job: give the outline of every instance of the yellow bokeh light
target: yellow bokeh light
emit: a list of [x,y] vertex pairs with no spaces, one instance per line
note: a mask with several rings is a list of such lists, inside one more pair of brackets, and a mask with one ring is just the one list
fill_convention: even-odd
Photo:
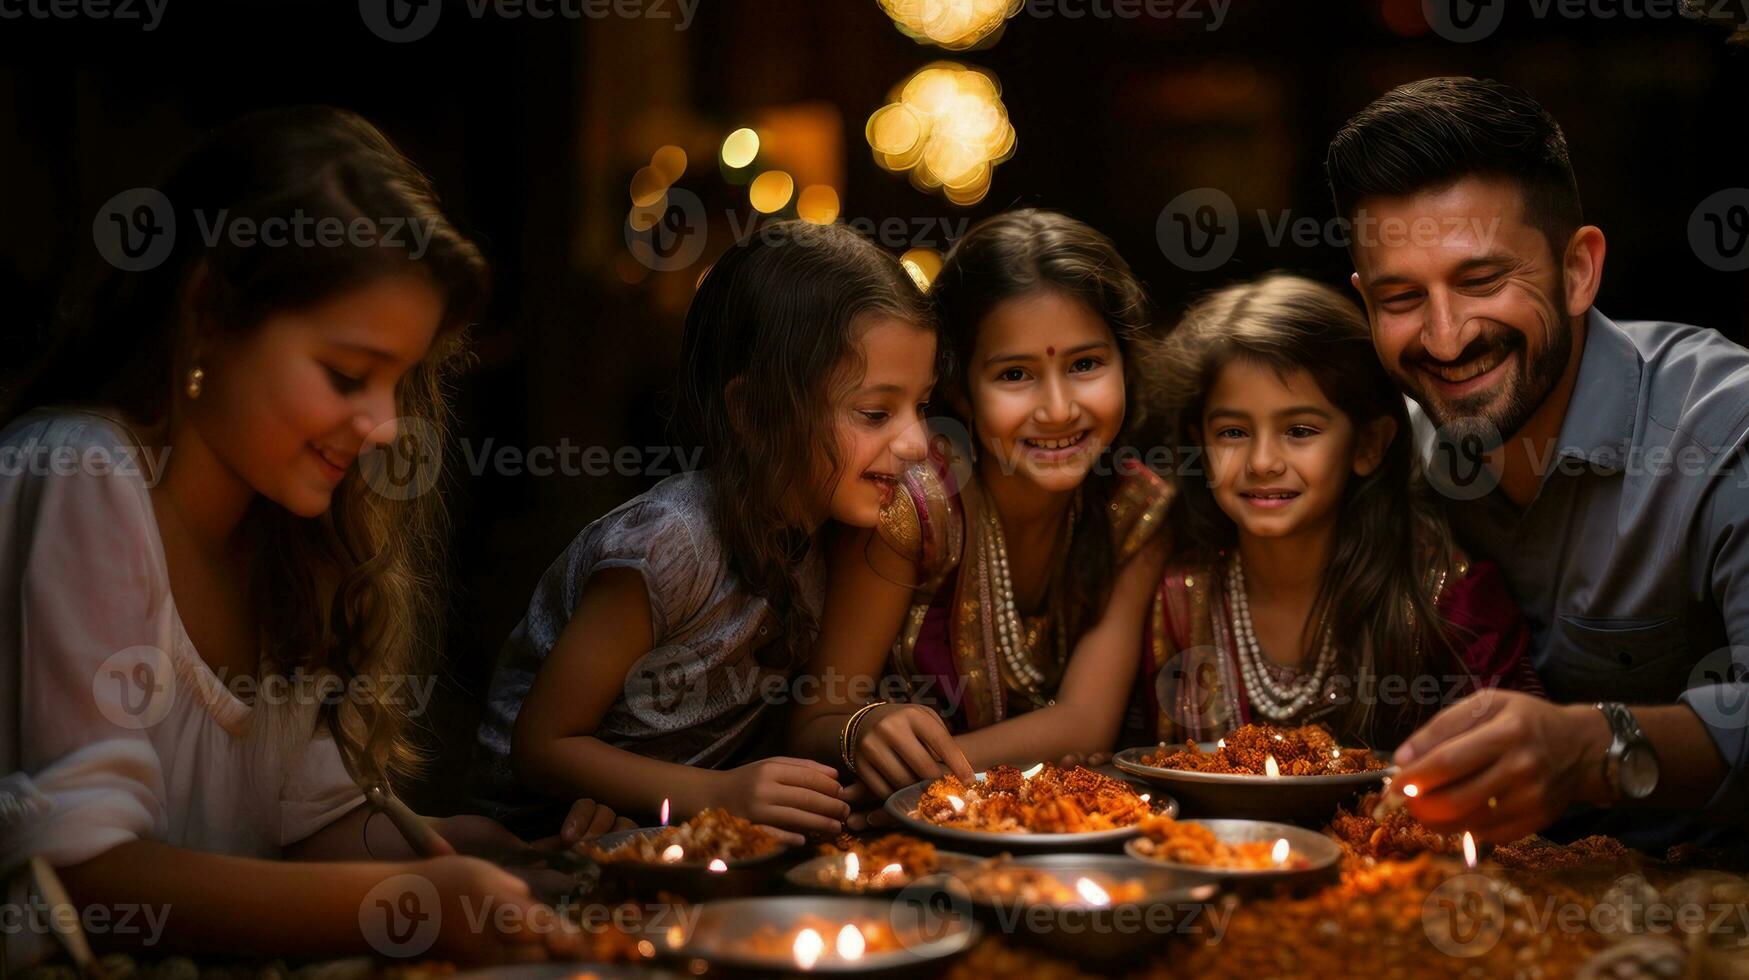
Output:
[[628,221],[633,230],[640,233],[650,230],[666,214],[668,207],[666,190],[658,192],[655,198],[645,203],[635,203],[628,215]]
[[994,166],[1012,156],[1018,140],[1000,96],[1000,86],[992,74],[951,62],[937,62],[918,70],[893,89],[892,102],[875,111],[864,130],[877,164],[892,172],[905,172],[920,190],[941,192],[950,202],[964,207],[982,200],[990,188]]
[[749,188],[749,199],[754,209],[762,213],[774,213],[788,204],[794,192],[794,180],[788,173],[781,171],[768,171],[756,177]]
[[880,5],[901,31],[919,43],[928,43],[952,50],[965,50],[993,42],[1009,18],[1018,13],[1024,4],[1024,0],[879,0]]
[[840,201],[836,191],[831,185],[817,184],[808,186],[802,190],[797,202],[798,218],[817,224],[829,224],[836,220],[840,212]]
[[652,155],[649,169],[653,171],[666,185],[671,185],[683,175],[688,165],[687,153],[680,146],[666,145],[661,147]]
[[632,203],[638,207],[649,207],[665,197],[667,188],[671,181],[665,181],[652,167],[644,167],[637,171],[631,180],[630,191]]
[[942,255],[932,248],[918,247],[907,250],[900,257],[900,262],[920,288],[926,291],[940,271],[942,264]]
[[732,169],[739,169],[750,165],[758,154],[760,143],[757,133],[749,128],[740,128],[731,133],[725,139],[722,146],[721,157],[724,164]]

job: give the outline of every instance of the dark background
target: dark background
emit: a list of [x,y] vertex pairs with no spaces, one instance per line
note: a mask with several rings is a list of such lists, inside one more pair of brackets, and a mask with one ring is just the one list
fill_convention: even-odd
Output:
[[[1349,267],[1341,249],[1269,244],[1255,215],[1331,218],[1320,167],[1327,138],[1357,109],[1396,83],[1439,73],[1490,76],[1525,86],[1565,125],[1589,221],[1603,226],[1611,244],[1600,308],[1616,318],[1665,318],[1713,326],[1742,342],[1749,305],[1749,276],[1707,266],[1688,244],[1689,215],[1713,191],[1749,184],[1749,50],[1728,47],[1724,30],[1678,17],[1536,17],[1532,5],[1512,0],[1501,28],[1486,40],[1458,45],[1429,32],[1417,0],[1235,0],[1221,29],[1210,32],[1206,1],[1191,6],[1203,19],[1015,16],[995,46],[961,55],[917,44],[897,31],[873,0],[702,0],[687,31],[671,19],[476,18],[457,0],[425,39],[392,45],[367,30],[357,2],[169,0],[160,26],[30,17],[0,20],[0,282],[8,303],[0,334],[0,370],[24,363],[47,336],[57,295],[76,264],[93,256],[92,217],[113,193],[148,184],[205,129],[250,109],[299,102],[335,103],[370,117],[435,177],[452,216],[484,243],[499,285],[457,406],[468,448],[665,445],[664,391],[671,380],[681,317],[699,272],[751,216],[746,193],[718,169],[716,151],[726,133],[745,124],[778,134],[770,160],[837,187],[844,219],[904,219],[904,246],[948,247],[940,224],[916,233],[915,219],[974,219],[1020,203],[1063,209],[1110,233],[1148,284],[1168,319],[1199,291],[1280,267],[1343,283]],[[519,617],[536,578],[583,525],[661,475],[545,476],[470,471],[459,449],[451,492],[458,512],[448,670],[429,732],[442,757],[459,761],[496,648]],[[893,86],[921,65],[944,57],[994,70],[1020,142],[980,205],[960,209],[875,166],[862,127]],[[623,236],[632,174],[668,143],[686,148],[691,164],[678,184],[701,197],[711,218],[704,258],[685,270],[653,272],[632,261]],[[1154,237],[1160,209],[1182,190],[1218,187],[1236,202],[1242,225],[1235,258],[1213,272],[1189,274],[1170,263]],[[413,795],[441,809],[460,785],[455,764]],[[1602,10],[1642,11],[1645,0],[1596,0]]]

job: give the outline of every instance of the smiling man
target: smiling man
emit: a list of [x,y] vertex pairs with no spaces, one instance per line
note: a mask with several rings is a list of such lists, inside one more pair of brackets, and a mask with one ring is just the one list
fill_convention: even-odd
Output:
[[1604,232],[1584,222],[1564,135],[1556,121],[1523,91],[1487,79],[1432,78],[1397,87],[1357,114],[1334,138],[1325,164],[1338,212],[1353,223],[1353,283],[1364,300],[1381,360],[1429,421],[1428,468],[1460,543],[1473,555],[1499,563],[1533,630],[1534,663],[1554,701],[1488,690],[1445,709],[1397,750],[1401,783],[1418,785],[1410,810],[1431,827],[1502,841],[1545,829],[1579,803],[1586,831],[1605,830],[1642,846],[1738,831],[1749,821],[1749,511],[1749,397],[1749,353],[1712,330],[1665,322],[1615,322],[1594,308],[1607,255]]

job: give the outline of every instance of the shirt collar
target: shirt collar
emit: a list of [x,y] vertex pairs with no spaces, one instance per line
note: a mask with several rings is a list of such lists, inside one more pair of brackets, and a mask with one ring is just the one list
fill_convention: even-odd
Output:
[[1579,370],[1557,443],[1559,455],[1581,458],[1602,469],[1620,470],[1625,464],[1634,435],[1643,363],[1636,345],[1618,325],[1594,308],[1588,311],[1586,335]]

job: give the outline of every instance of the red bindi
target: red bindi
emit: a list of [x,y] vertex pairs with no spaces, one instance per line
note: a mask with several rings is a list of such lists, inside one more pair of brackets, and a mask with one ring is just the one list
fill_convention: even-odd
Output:
[[1048,345],[1047,350],[1047,356],[1054,356],[1055,352],[1055,348]]

